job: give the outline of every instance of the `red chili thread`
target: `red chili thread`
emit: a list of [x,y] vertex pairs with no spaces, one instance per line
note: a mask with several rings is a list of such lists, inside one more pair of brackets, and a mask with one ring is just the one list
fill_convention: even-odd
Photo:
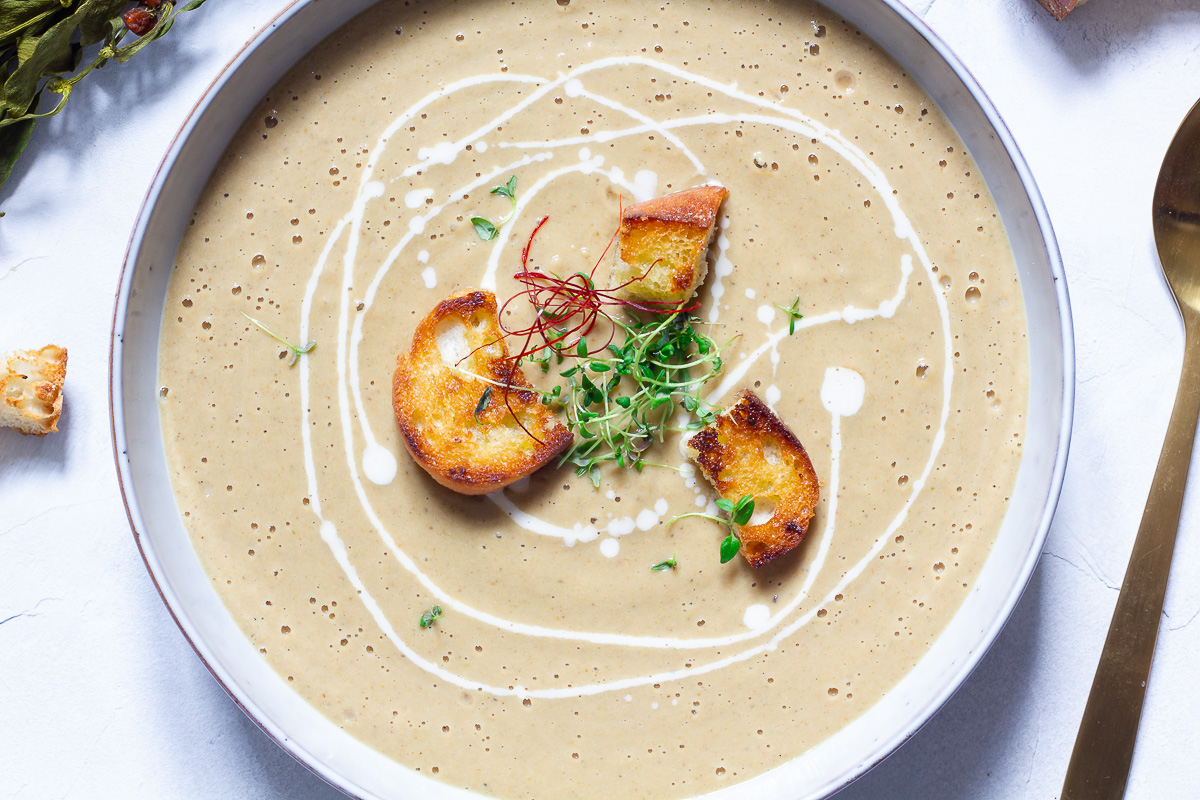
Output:
[[[512,276],[525,287],[505,301],[498,311],[498,324],[502,332],[501,338],[481,345],[459,360],[459,364],[479,350],[510,337],[523,339],[519,352],[504,357],[509,377],[523,360],[548,349],[564,356],[579,358],[578,345],[591,333],[600,316],[611,322],[609,338],[600,346],[587,345],[585,357],[604,351],[613,341],[618,326],[607,308],[616,307],[663,315],[693,311],[700,305],[698,299],[689,305],[664,301],[636,301],[620,296],[619,292],[630,285],[645,278],[660,260],[655,260],[642,275],[613,287],[596,289],[594,275],[618,237],[619,229],[615,230],[604,250],[588,273],[577,272],[565,278],[550,275],[527,265],[535,237],[550,218],[546,214],[535,225],[521,252],[521,270]],[[525,328],[509,329],[503,319],[508,306],[523,296],[534,309],[534,321]],[[505,379],[504,403],[523,431],[536,441],[543,443],[523,425],[511,407],[509,396],[511,384]]]

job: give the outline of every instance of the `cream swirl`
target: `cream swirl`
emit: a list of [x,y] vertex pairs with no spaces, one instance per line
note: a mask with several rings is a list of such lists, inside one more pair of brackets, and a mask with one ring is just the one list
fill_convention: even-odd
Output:
[[[870,308],[851,306],[805,317],[796,324],[797,331],[832,323],[851,324],[876,317],[890,318],[907,296],[914,257],[923,266],[941,318],[946,363],[951,363],[952,348],[948,307],[936,284],[934,268],[882,170],[847,138],[801,113],[671,65],[644,58],[612,58],[593,61],[555,79],[503,74],[480,75],[452,83],[420,100],[397,117],[380,136],[367,163],[351,207],[333,228],[310,276],[301,310],[301,340],[307,339],[313,305],[321,278],[336,252],[342,264],[336,364],[338,410],[349,475],[366,517],[399,565],[446,608],[513,634],[605,645],[676,650],[715,649],[753,640],[761,640],[746,649],[685,668],[582,685],[543,689],[490,685],[462,676],[421,656],[399,635],[357,573],[336,528],[322,510],[310,431],[310,365],[301,360],[301,431],[311,508],[321,522],[321,536],[382,632],[414,665],[452,684],[501,696],[560,698],[616,691],[718,670],[773,649],[815,617],[816,610],[856,579],[902,524],[929,477],[945,438],[953,377],[951,369],[944,370],[940,414],[929,457],[901,509],[858,562],[851,566],[825,598],[797,617],[827,557],[835,530],[841,447],[841,419],[858,410],[845,400],[825,403],[831,416],[829,500],[819,533],[819,546],[801,588],[775,612],[747,614],[749,630],[725,636],[686,638],[580,631],[545,627],[507,619],[469,605],[439,587],[396,542],[369,502],[359,471],[375,484],[387,484],[396,474],[396,457],[373,436],[364,404],[358,357],[365,315],[373,308],[381,283],[406,248],[434,220],[472,190],[488,185],[516,168],[559,159],[562,150],[653,132],[674,145],[705,178],[704,165],[678,135],[691,128],[747,121],[810,137],[837,153],[869,183],[892,217],[895,235],[912,251],[902,256],[897,292]],[[367,205],[386,190],[375,175],[391,136],[430,104],[469,88],[504,83],[532,84],[538,88],[458,140],[423,147],[401,174],[407,178],[453,162],[470,145],[481,151],[489,147],[484,138],[561,86],[568,97],[583,98],[625,115],[633,126],[548,141],[495,141],[493,147],[527,151],[521,157],[494,168],[438,198],[425,190],[411,202],[408,229],[378,266],[358,308],[352,313],[350,299]],[[591,72],[636,63],[771,113],[715,113],[657,121],[617,101],[586,90],[582,79]],[[514,222],[553,181],[577,173],[599,175],[637,197],[651,191],[656,180],[644,170],[629,181],[624,170],[583,149],[578,160],[549,170],[521,192],[514,211]],[[565,529],[531,515],[508,495],[498,494],[491,499],[517,526],[533,534],[555,537],[570,545],[598,540],[600,531],[590,524]],[[786,323],[775,330],[769,329],[763,342],[724,375],[706,399],[718,403],[766,353],[778,364],[778,349],[789,333]],[[861,377],[848,370],[830,368],[821,396],[845,394],[847,384],[864,390]],[[510,223],[495,241],[479,285],[494,289],[500,254],[512,228]],[[723,290],[720,280],[733,266],[718,264],[710,290],[715,300]],[[718,238],[718,263],[729,243]],[[715,320],[721,304],[713,302],[710,316]],[[366,444],[356,453],[355,432]]]

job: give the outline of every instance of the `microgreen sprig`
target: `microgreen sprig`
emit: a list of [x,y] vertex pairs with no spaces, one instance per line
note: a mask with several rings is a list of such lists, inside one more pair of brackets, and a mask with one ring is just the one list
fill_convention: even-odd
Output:
[[789,317],[789,325],[788,330],[789,336],[794,334],[797,320],[803,319],[803,314],[798,311],[799,298],[798,294],[790,307],[785,307],[775,304],[775,306],[786,313]]
[[671,558],[665,560],[651,567],[651,571],[657,571],[674,570],[678,564],[676,555],[674,553]]
[[[588,475],[595,486],[599,485],[599,466],[610,461],[622,468],[631,466],[639,470],[650,463],[642,459],[643,451],[654,441],[663,441],[667,433],[699,429],[712,422],[717,412],[700,397],[701,386],[722,369],[721,348],[709,336],[695,329],[699,321],[686,313],[642,320],[612,321],[626,336],[620,345],[611,342],[593,353],[585,336],[566,355],[574,357],[575,363],[561,373],[567,386],[556,386],[542,402],[564,406],[569,426],[579,437],[559,463],[571,462],[580,476]],[[565,352],[559,347],[535,360],[547,371],[551,357],[561,360]],[[671,424],[680,409],[692,417],[683,427]]]
[[486,218],[477,216],[471,218],[475,231],[480,238],[485,241],[490,241],[498,235],[499,229],[511,219],[516,209],[516,176],[512,175],[506,184],[497,185],[490,190],[490,194],[502,196],[509,198],[511,204],[508,214],[497,223],[492,222]]
[[740,550],[741,540],[735,527],[746,526],[753,514],[755,503],[753,495],[745,495],[735,502],[720,497],[716,502],[717,508],[726,513],[728,518],[719,517],[701,512],[694,512],[677,515],[666,522],[667,526],[682,518],[696,517],[715,521],[727,527],[729,533],[722,541],[720,547],[720,559],[722,564],[729,562]]
[[288,361],[287,367],[292,367],[297,361],[300,355],[309,353],[316,345],[316,341],[312,341],[302,346],[295,345],[277,334],[260,321],[250,316],[244,312],[240,312],[249,321],[268,335],[288,348],[292,354]]
[[474,417],[476,424],[481,424],[480,415],[486,410],[490,403],[493,393],[493,387],[489,384],[482,393],[474,412]]
[[420,618],[419,623],[420,628],[425,629],[433,627],[436,621],[443,616],[443,610],[439,605],[435,605],[429,610],[423,613]]

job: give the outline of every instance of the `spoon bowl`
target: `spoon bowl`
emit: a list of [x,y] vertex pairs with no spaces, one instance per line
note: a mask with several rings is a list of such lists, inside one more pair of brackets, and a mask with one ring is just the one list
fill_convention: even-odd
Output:
[[1159,174],[1152,205],[1152,219],[1156,244],[1164,274],[1179,306],[1186,326],[1191,324],[1200,307],[1200,102],[1196,103],[1185,118],[1169,147]]

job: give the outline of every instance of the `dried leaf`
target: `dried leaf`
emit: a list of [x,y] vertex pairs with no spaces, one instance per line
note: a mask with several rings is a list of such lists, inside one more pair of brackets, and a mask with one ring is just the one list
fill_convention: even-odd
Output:
[[86,47],[99,42],[107,40],[111,36],[109,22],[120,15],[125,9],[128,4],[127,0],[87,0],[79,8],[76,14],[81,34],[81,43]]
[[[93,70],[107,65],[110,60],[124,62],[169,31],[179,13],[198,9],[206,0],[192,0],[180,6],[165,0],[158,7],[159,18],[152,29],[135,41],[119,46],[128,31],[120,17],[129,0],[0,0],[0,115],[0,188],[4,183],[29,139],[37,118],[55,115],[64,107],[74,85]],[[59,101],[50,111],[38,113],[38,101],[42,92],[47,90],[60,96]],[[84,49],[101,42],[105,45],[93,54],[90,62],[80,70]]]
[[27,145],[36,124],[36,118],[28,118],[6,127],[0,128],[0,186],[4,185],[8,179],[20,155]]
[[68,15],[71,1],[63,2],[56,0],[0,0],[0,51],[6,50],[14,45],[19,37],[27,30],[44,30],[54,23],[48,19],[56,15],[63,16]]
[[76,27],[76,22],[73,16],[58,22],[32,44],[26,46],[24,36],[19,47],[27,49],[28,53],[5,83],[5,104],[8,116],[16,117],[30,112],[33,99],[38,90],[38,83],[41,78],[56,73],[48,71],[52,66],[68,62],[73,58],[71,39]]

